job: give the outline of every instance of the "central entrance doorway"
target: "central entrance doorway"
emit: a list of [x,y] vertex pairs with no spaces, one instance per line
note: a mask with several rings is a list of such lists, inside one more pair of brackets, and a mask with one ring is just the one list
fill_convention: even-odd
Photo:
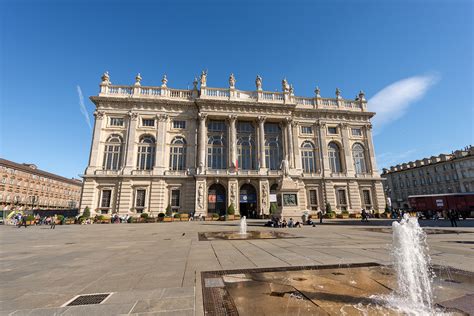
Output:
[[257,218],[257,195],[255,187],[250,184],[243,184],[240,189],[240,202],[239,207],[241,216],[246,216],[246,218]]
[[208,214],[213,213],[220,214],[218,215],[222,216],[226,214],[226,191],[224,187],[220,184],[215,183],[210,186],[208,192]]

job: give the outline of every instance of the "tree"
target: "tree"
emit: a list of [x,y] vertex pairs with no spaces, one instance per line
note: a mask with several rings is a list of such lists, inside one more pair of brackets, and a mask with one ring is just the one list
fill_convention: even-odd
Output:
[[273,215],[277,212],[277,207],[275,203],[271,203],[270,206],[270,214]]
[[171,216],[172,214],[172,209],[170,204],[169,203],[166,209],[166,214],[167,216]]
[[326,203],[326,213],[332,213],[332,209],[330,203]]
[[90,218],[90,210],[88,206],[86,206],[83,212],[83,215],[82,216],[87,219]]

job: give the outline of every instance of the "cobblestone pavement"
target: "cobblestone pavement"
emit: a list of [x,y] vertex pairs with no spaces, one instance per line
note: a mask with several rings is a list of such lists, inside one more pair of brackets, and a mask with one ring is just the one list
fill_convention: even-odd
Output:
[[[0,315],[153,315],[203,315],[200,272],[211,270],[373,262],[389,265],[391,236],[389,229],[376,230],[372,228],[390,228],[390,220],[373,220],[368,223],[346,220],[330,220],[321,226],[286,229],[280,230],[303,238],[255,240],[226,240],[198,241],[198,232],[225,231],[238,231],[238,222],[181,222],[175,223],[74,225],[58,226],[54,231],[45,226],[21,228],[0,225]],[[427,236],[433,263],[474,272],[474,220],[459,221],[459,227],[452,229],[447,221],[422,221],[422,226],[437,226],[440,231],[447,230],[445,234],[438,232]],[[61,307],[77,295],[92,293],[114,293],[100,305]],[[263,226],[263,221],[249,221],[249,230],[271,230]]]

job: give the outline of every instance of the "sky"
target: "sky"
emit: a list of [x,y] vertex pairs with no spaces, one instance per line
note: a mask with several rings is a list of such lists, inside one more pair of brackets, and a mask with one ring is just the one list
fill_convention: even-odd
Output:
[[82,1],[2,0],[0,7],[0,157],[18,162],[34,163],[41,169],[68,177],[79,177],[87,166],[92,135],[94,105],[88,98],[98,94],[101,73],[108,70],[113,84],[133,84],[137,72],[141,73],[143,85],[160,85],[163,73],[167,75],[169,88],[187,88],[203,69],[208,69],[208,87],[227,87],[229,74],[235,73],[238,89],[253,91],[256,74],[262,75],[264,90],[281,90],[281,80],[285,77],[292,83],[297,96],[314,96],[314,88],[319,85],[322,97],[334,97],[336,88],[341,89],[343,98],[353,98],[361,90],[365,91],[370,110],[379,113],[374,118],[374,144],[379,168],[452,151],[473,144],[473,72],[473,0],[420,1],[256,1]]

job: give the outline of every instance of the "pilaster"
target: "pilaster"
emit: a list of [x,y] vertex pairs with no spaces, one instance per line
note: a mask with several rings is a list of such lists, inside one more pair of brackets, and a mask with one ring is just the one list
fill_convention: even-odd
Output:
[[258,117],[259,131],[259,150],[260,174],[264,173],[267,171],[265,155],[265,138],[264,125],[266,118],[265,116],[260,116]]
[[235,214],[239,214],[239,201],[238,184],[238,180],[234,178],[230,178],[228,181],[228,190],[227,195],[228,201],[227,205],[229,206],[232,204],[234,205],[235,213]]
[[91,146],[89,162],[88,166],[85,173],[89,175],[90,174],[94,174],[95,170],[101,167],[99,159],[99,155],[101,139],[101,132],[105,121],[104,118],[104,111],[95,111],[94,114],[95,118],[94,127]]
[[236,124],[237,116],[235,115],[230,115],[228,116],[229,128],[229,156],[230,158],[228,164],[229,169],[234,172],[235,170],[237,158],[237,143]]
[[355,172],[354,169],[352,154],[352,150],[350,145],[349,136],[349,128],[347,123],[341,123],[340,125],[342,141],[344,154],[344,158],[345,172],[347,176],[352,177],[353,177]]
[[136,168],[135,162],[134,155],[136,151],[135,147],[136,139],[136,134],[138,118],[138,113],[129,111],[128,116],[129,116],[128,125],[126,151],[125,161],[124,174],[131,174],[131,171]]
[[364,130],[365,128],[365,136],[366,145],[369,156],[367,160],[368,165],[367,167],[372,176],[378,176],[377,169],[375,154],[373,143],[372,132],[372,125],[370,124],[366,124]]
[[166,114],[158,114],[157,117],[158,124],[157,129],[156,142],[157,140],[156,149],[156,153],[154,171],[154,175],[163,175],[166,169],[167,169],[166,164],[166,144],[167,128],[169,116]]
[[196,179],[196,191],[195,208],[196,214],[194,215],[198,216],[200,213],[204,216],[208,215],[207,214],[207,190],[206,179],[204,178],[199,178],[201,179]]
[[270,213],[269,207],[270,209],[269,194],[270,194],[269,187],[269,182],[266,178],[265,180],[260,180],[259,183],[259,200],[260,198],[259,205],[259,215],[268,214]]
[[206,142],[207,134],[207,125],[206,127],[207,114],[205,113],[198,113],[199,125],[198,147],[198,161],[197,172],[198,174],[202,174],[205,172],[206,168],[205,160],[206,150],[206,146],[207,140]]

